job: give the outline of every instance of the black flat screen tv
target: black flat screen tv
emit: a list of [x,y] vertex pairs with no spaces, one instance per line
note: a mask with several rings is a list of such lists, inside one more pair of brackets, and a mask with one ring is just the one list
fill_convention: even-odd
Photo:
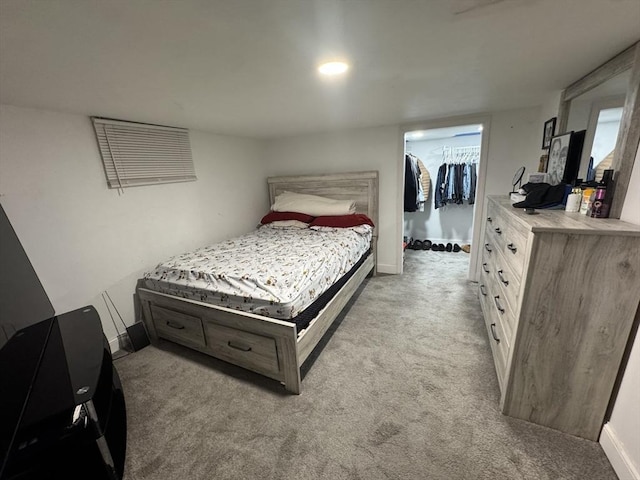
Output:
[[6,465],[6,461],[27,403],[32,385],[41,363],[44,349],[51,333],[55,313],[51,303],[1,204],[0,206],[0,384],[2,392],[2,408],[0,408],[0,478]]

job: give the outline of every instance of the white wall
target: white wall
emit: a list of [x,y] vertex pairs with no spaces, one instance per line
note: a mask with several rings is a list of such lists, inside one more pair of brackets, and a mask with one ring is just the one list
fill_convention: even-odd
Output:
[[[600,439],[601,444],[621,480],[640,479],[640,415],[638,407],[640,400],[640,341],[636,336],[624,374],[610,420],[604,427]],[[628,222],[640,225],[640,149],[638,149],[628,191],[623,208],[621,219]]]
[[2,105],[0,109],[0,200],[57,313],[62,313],[90,304],[96,305],[109,341],[117,337],[100,295],[106,289],[129,325],[134,321],[134,295],[136,279],[166,257],[252,229],[268,209],[268,196],[260,154],[260,141],[196,132],[190,133],[197,182],[128,188],[122,196],[107,187],[92,125],[88,117]]
[[431,178],[431,188],[423,212],[404,212],[404,235],[416,239],[427,239],[439,243],[448,243],[471,244],[473,218],[474,208],[466,202],[461,205],[452,204],[436,209],[434,205],[434,198],[438,171],[443,161],[442,147],[446,146],[450,147],[481,146],[481,134],[428,140],[419,140],[407,142],[405,147],[406,151],[414,154],[422,161]]
[[[542,142],[542,136],[544,123],[548,120],[554,117],[557,117],[562,91],[558,90],[548,95],[546,99],[540,107],[540,113],[538,122],[539,124],[537,131],[539,132],[539,147],[541,150]],[[558,134],[557,122],[554,134]]]
[[511,191],[514,174],[521,165],[526,168],[524,182],[526,182],[527,175],[537,171],[542,140],[542,125],[539,121],[540,115],[539,107],[498,112],[492,115],[489,145],[489,159],[487,167],[486,190],[486,195],[506,194]]
[[399,157],[402,151],[402,141],[398,125],[327,133],[305,135],[268,141],[263,154],[265,164],[269,175],[285,175],[331,173],[372,170],[379,170],[379,217],[377,226],[379,235],[378,250],[378,271],[385,273],[397,273],[396,266],[394,243],[401,240],[396,238],[398,166]]

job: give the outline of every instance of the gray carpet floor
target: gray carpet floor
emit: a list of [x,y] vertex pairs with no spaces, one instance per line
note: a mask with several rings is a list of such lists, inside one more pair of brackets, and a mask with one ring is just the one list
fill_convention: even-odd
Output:
[[499,389],[474,284],[466,280],[468,254],[407,250],[404,276],[378,276],[367,280],[342,315],[338,319],[304,369],[301,396],[290,395],[276,382],[166,341],[115,361],[124,386],[128,412],[128,441],[125,480],[202,479],[574,479],[613,479],[617,478],[599,444],[502,415],[498,409]]

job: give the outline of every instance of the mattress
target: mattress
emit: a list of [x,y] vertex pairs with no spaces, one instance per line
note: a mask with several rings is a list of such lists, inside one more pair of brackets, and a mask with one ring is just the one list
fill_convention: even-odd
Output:
[[158,292],[278,319],[291,321],[311,305],[334,284],[359,265],[370,249],[372,234],[368,226],[349,228],[282,228],[266,225],[250,233],[171,258],[144,275],[145,287]]

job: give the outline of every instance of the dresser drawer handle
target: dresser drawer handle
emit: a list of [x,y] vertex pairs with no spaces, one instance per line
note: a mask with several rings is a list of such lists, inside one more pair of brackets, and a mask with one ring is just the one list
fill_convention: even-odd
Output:
[[490,244],[488,243],[487,242],[484,246],[486,251],[488,252],[492,252],[492,249]]
[[498,343],[500,343],[500,339],[498,338],[496,334],[495,329],[496,324],[494,323],[493,322],[490,326],[492,335],[494,340]]
[[497,227],[493,230],[498,234],[501,234],[502,232],[500,228],[501,227]]
[[513,243],[509,243],[507,246],[507,247],[511,252],[515,254],[517,252],[517,248]]
[[166,321],[166,325],[174,329],[176,329],[180,330],[185,329],[185,326],[183,325],[178,325],[174,324],[170,321]]
[[487,296],[486,289],[485,285],[484,284],[480,284],[479,288],[480,290],[480,292],[483,296]]
[[494,302],[499,312],[503,314],[505,313],[505,309],[503,308],[499,302],[499,295],[495,296],[494,297]]
[[490,270],[488,269],[488,265],[487,263],[483,263],[482,266],[484,272],[486,273],[490,273]]
[[487,222],[492,223],[493,220],[492,217],[488,216],[490,217],[487,217]]
[[509,281],[504,278],[503,273],[504,273],[502,269],[501,269],[497,271],[498,276],[501,282],[506,286],[510,285],[509,284]]
[[249,352],[253,349],[250,347],[243,347],[235,345],[230,341],[228,341],[228,346],[237,350],[239,350],[245,352]]

